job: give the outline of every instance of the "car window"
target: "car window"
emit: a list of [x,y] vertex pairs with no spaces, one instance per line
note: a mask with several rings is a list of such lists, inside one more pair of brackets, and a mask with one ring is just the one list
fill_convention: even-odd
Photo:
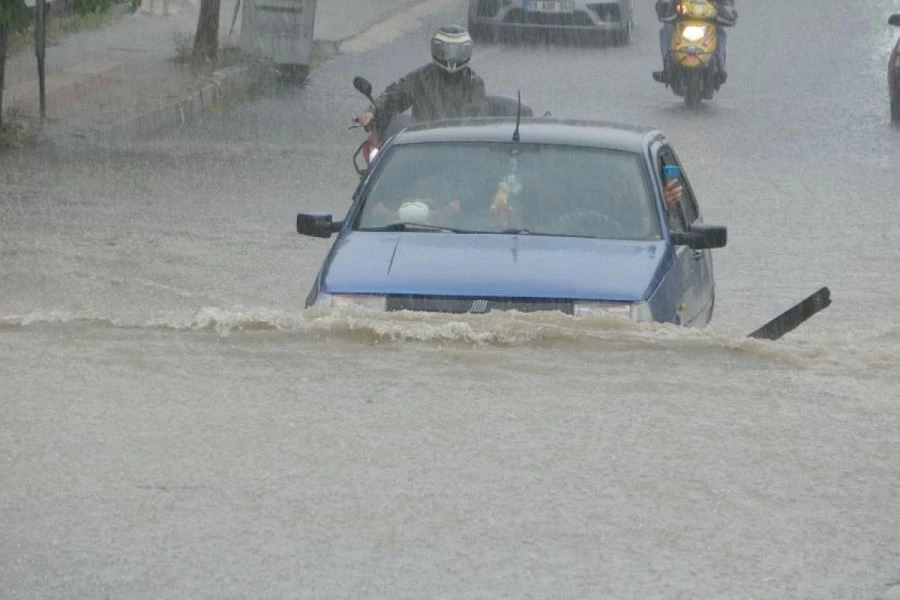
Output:
[[[687,219],[683,201],[670,209],[667,209],[669,220],[669,227],[676,232],[685,232],[687,229]],[[658,168],[661,176],[664,166],[671,164],[681,167],[670,148],[664,148],[659,155],[659,161]]]
[[683,185],[683,192],[682,207],[686,224],[694,224],[699,218],[699,211],[695,196],[692,191],[689,180],[685,171],[684,167],[679,160],[676,153],[670,148],[672,158],[681,169]]
[[683,205],[686,221],[690,224],[695,223],[699,217],[699,213],[696,201],[689,184],[689,183],[685,177],[684,190]]
[[660,239],[660,227],[647,176],[638,154],[611,150],[554,145],[511,143],[453,143],[397,145],[382,158],[355,226],[359,229],[373,229],[411,220],[433,226],[494,233],[523,228],[537,234],[643,240]]

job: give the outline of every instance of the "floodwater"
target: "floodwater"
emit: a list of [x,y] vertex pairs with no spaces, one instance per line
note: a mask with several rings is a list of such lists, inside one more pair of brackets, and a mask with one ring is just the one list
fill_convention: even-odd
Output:
[[[311,312],[301,308],[330,241],[299,237],[294,230],[295,212],[327,210],[342,216],[356,182],[349,159],[361,134],[346,127],[365,102],[349,84],[357,73],[369,77],[377,90],[426,59],[426,36],[437,23],[464,20],[465,5],[368,52],[336,57],[318,69],[303,89],[285,89],[189,127],[123,149],[60,147],[1,157],[0,196],[0,598],[874,598],[891,593],[900,578],[900,306],[897,291],[900,130],[889,125],[885,70],[893,37],[887,0],[860,5],[762,1],[738,6],[741,19],[728,38],[730,80],[715,99],[692,113],[649,75],[660,63],[653,6],[637,6],[635,41],[624,48],[481,45],[472,64],[495,93],[521,94],[536,112],[656,125],[670,136],[697,193],[706,222],[729,226],[729,246],[714,252],[718,302],[712,324],[702,330],[545,315],[444,315]],[[776,343],[749,339],[744,335],[823,285],[832,290],[833,305]]]

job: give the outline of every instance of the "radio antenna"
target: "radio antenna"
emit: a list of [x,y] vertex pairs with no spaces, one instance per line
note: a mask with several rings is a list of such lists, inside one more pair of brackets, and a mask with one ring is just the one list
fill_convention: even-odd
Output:
[[521,116],[521,90],[518,90],[518,99],[516,119],[516,126],[513,135],[512,140],[515,142],[521,141],[520,140],[519,128]]

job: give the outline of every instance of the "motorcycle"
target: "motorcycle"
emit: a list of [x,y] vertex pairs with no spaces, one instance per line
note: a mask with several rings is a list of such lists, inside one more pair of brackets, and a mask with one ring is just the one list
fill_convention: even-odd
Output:
[[[896,124],[900,124],[900,39],[898,39],[890,56],[888,67],[888,85],[891,121]],[[900,13],[896,13],[889,17],[888,23],[893,26],[900,26]]]
[[[387,120],[375,110],[373,121],[363,127],[354,116],[351,130],[362,127],[368,135],[357,148],[352,157],[354,168],[361,177],[365,174],[386,142],[394,135],[414,123],[412,115],[407,112],[395,115]],[[491,116],[495,117],[520,115],[524,117],[533,117],[533,110],[528,106],[520,103],[518,99],[499,95],[486,95],[484,106],[465,106],[463,112],[466,117]],[[354,88],[367,98],[371,104],[375,106],[371,83],[363,77],[357,76],[353,80]],[[362,156],[362,167],[358,160]]]
[[670,48],[666,56],[664,67],[666,74],[667,87],[671,86],[673,93],[684,98],[686,105],[696,105],[703,99],[710,100],[721,85],[719,76],[720,66],[715,54],[718,41],[717,36],[718,12],[714,4],[708,0],[681,0],[676,6],[676,15]]

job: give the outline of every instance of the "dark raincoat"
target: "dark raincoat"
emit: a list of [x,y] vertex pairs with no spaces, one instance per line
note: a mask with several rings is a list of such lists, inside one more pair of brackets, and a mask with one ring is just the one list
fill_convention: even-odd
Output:
[[405,76],[391,85],[376,99],[375,110],[383,117],[391,117],[412,107],[412,118],[417,122],[438,120],[463,116],[464,107],[468,104],[483,107],[485,102],[485,86],[483,80],[467,66],[452,75],[433,63],[429,63]]
[[[718,24],[721,26],[734,26],[737,20],[738,14],[734,5],[734,0],[712,0],[718,11]],[[660,20],[670,20],[676,15],[674,13],[677,0],[657,0],[655,8],[656,8],[657,15]]]

